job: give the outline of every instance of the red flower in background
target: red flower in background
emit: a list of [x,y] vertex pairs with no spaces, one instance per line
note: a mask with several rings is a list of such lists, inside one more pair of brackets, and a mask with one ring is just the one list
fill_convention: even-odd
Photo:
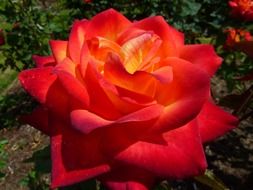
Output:
[[85,3],[91,3],[93,1],[91,0],[84,0]]
[[224,47],[227,49],[236,49],[236,47],[239,42],[246,41],[251,41],[252,39],[252,37],[249,31],[241,29],[237,29],[231,28],[226,30],[225,29],[225,33],[227,33],[227,37]]
[[242,18],[244,20],[248,21],[252,21],[253,19],[253,1],[251,0],[231,0],[230,2],[229,0],[229,5],[231,8],[232,9],[231,12],[230,12],[233,17],[238,18]]
[[50,40],[52,55],[44,57],[33,56],[38,68],[27,70],[20,73],[19,79],[24,88],[42,104],[29,116],[24,117],[28,123],[50,136],[51,140],[52,174],[52,187],[67,185],[96,177],[110,189],[115,190],[144,190],[150,188],[157,179],[179,179],[202,174],[207,166],[202,144],[223,134],[236,126],[237,119],[214,104],[210,96],[210,79],[220,65],[222,60],[215,53],[211,45],[184,45],[184,35],[168,25],[161,16],[150,17],[136,22],[131,22],[117,11],[110,9],[96,15],[90,20],[76,21],[73,25],[68,41]]
[[5,44],[5,41],[3,31],[4,30],[0,29],[0,46]]

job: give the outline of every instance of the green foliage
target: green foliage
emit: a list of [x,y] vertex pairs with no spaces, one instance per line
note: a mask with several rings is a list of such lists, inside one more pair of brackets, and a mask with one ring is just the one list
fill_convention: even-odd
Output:
[[49,185],[45,179],[44,180],[45,174],[49,174],[51,170],[50,150],[50,148],[51,147],[47,146],[46,147],[33,153],[32,157],[26,160],[26,162],[30,162],[34,163],[34,167],[33,170],[28,173],[27,176],[20,181],[20,185],[28,187],[31,189],[45,190],[49,190]]
[[21,115],[29,112],[30,113],[36,105],[35,102],[31,101],[31,98],[23,91],[19,89],[20,90],[14,91],[12,93],[4,95],[0,95],[0,129],[2,128],[16,126],[19,124],[19,118]]
[[17,71],[8,69],[6,70],[5,71],[1,73],[0,78],[0,96],[5,94],[14,82],[16,78],[17,74]]
[[69,31],[69,27],[74,19],[72,16],[72,11],[62,7],[60,3],[53,3],[49,5],[43,4],[42,1],[35,0],[17,1],[2,0],[0,4],[0,17],[1,27],[4,31],[6,43],[0,47],[1,55],[5,61],[0,62],[0,69],[4,70],[9,67],[18,71],[27,68],[34,66],[30,58],[34,54],[38,54],[45,55],[49,54],[49,50],[48,41],[51,39],[58,39],[56,38],[65,39],[67,36],[67,32]]
[[195,181],[196,180],[208,186],[214,190],[229,190],[222,182],[221,180],[214,175],[212,171],[208,170],[206,170],[205,174],[201,176],[195,177]]
[[20,181],[20,185],[22,186],[29,187],[29,189],[34,190],[32,189],[41,190],[49,190],[49,185],[44,182],[46,181],[43,181],[43,179],[40,173],[35,170],[33,170],[29,172],[27,176]]
[[8,156],[5,150],[5,147],[8,143],[9,142],[5,139],[1,139],[0,142],[0,180],[5,177],[5,173],[3,172],[3,168],[4,170],[7,164],[7,162],[6,164]]

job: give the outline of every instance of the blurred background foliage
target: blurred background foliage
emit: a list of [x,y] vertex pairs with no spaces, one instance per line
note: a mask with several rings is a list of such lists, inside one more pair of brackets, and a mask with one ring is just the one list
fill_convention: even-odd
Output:
[[[230,95],[222,98],[219,103],[230,108],[244,119],[251,115],[253,107],[252,98],[253,94],[252,81],[242,81],[236,79],[253,71],[252,59],[243,52],[228,48],[224,48],[227,38],[226,30],[230,28],[241,28],[253,33],[253,23],[235,19],[230,17],[230,8],[227,1],[221,0],[144,0],[94,0],[90,2],[86,2],[83,0],[0,0],[0,111],[0,129],[17,125],[17,117],[22,113],[29,112],[32,108],[34,104],[26,94],[22,90],[15,88],[17,73],[21,70],[34,67],[34,63],[31,58],[33,54],[42,55],[50,55],[50,49],[48,43],[50,39],[67,39],[72,23],[76,19],[90,18],[105,9],[113,8],[119,11],[132,21],[155,15],[162,15],[168,23],[184,33],[186,42],[190,44],[194,43],[211,44],[215,47],[216,51],[224,60],[222,65],[217,74],[218,78],[226,81],[226,86]],[[48,184],[44,184],[40,179],[43,173],[48,173],[42,168],[36,168],[38,166],[43,166],[49,162],[42,163],[39,161],[44,161],[49,158],[49,152],[47,147],[40,152],[35,153],[31,161],[36,163],[36,167],[20,182],[24,185],[28,186],[32,189],[49,189]],[[0,158],[4,157],[0,163],[0,179],[5,175],[1,171],[5,164],[6,156],[3,148],[7,142],[5,139],[0,142]],[[83,187],[90,187],[99,186],[97,182],[93,180],[84,184],[78,184],[67,189],[80,189]],[[177,183],[173,184],[162,183],[156,189],[163,190],[179,186]],[[194,182],[190,181],[183,184],[191,187]]]

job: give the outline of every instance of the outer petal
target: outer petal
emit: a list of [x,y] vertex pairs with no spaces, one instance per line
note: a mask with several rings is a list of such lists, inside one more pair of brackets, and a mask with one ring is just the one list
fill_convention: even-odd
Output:
[[208,101],[207,101],[201,111],[197,117],[197,120],[199,124],[200,134],[203,142],[211,141],[212,140],[220,136],[236,127],[238,124],[238,119],[232,115],[226,112],[219,107]]
[[116,40],[118,34],[119,34],[126,28],[131,24],[131,22],[121,14],[113,9],[109,9],[107,10],[102,12],[93,17],[90,22],[89,26],[87,30],[87,37],[88,39],[93,37],[100,36],[111,40],[114,41]]
[[24,71],[19,74],[19,79],[21,83],[25,90],[38,100],[41,104],[45,105],[48,109],[51,112],[55,114],[63,120],[67,118],[70,107],[69,106],[69,99],[68,95],[57,78],[57,75],[53,72],[53,68],[51,67],[44,67],[40,68],[32,69]]
[[71,59],[72,59],[74,63],[78,64],[80,63],[81,51],[82,48],[84,43],[86,31],[88,26],[89,22],[88,20],[83,20],[79,21],[75,21],[72,28],[69,39],[68,48],[69,55]]
[[39,68],[49,66],[54,66],[56,64],[55,61],[54,57],[52,56],[43,56],[33,55],[32,58],[36,64],[37,67]]
[[197,116],[201,109],[203,105],[209,97],[210,83],[208,74],[201,69],[197,66],[190,63],[181,59],[175,58],[169,58],[160,64],[168,65],[172,67],[173,73],[173,81],[167,84],[161,83],[157,86],[157,90],[156,99],[159,103],[163,105],[167,105],[163,113],[158,121],[150,131],[157,130],[163,132],[174,128],[179,127],[185,124]]
[[[160,177],[174,179],[181,179],[186,177],[199,175],[204,172],[207,166],[202,146],[201,137],[200,139],[199,133],[198,126],[196,121],[192,121],[186,125],[177,129],[167,132],[163,136],[165,143],[161,144],[156,144],[155,141],[152,144],[152,138],[148,138],[149,142],[139,141],[131,145],[114,157],[114,159],[120,161],[121,163],[133,165],[147,170],[151,172]],[[157,139],[157,136],[153,138]]]
[[168,24],[164,19],[164,18],[160,16],[156,16],[154,17],[150,17],[139,21],[134,23],[133,24],[131,27],[137,28],[148,31],[152,31],[156,33],[163,41],[163,43],[160,49],[165,52],[162,53],[169,56],[178,55],[177,48],[182,46],[184,43],[184,38],[183,34],[179,32],[172,27],[168,25]]
[[27,91],[35,98],[41,103],[45,103],[46,101],[47,95],[50,88],[57,78],[55,74],[52,73],[52,67],[46,67],[42,68],[39,68],[22,71],[19,75],[19,79],[22,85],[26,91]]
[[68,42],[66,41],[55,40],[51,40],[50,42],[50,46],[54,57],[57,63],[60,63],[63,59],[67,57],[67,50]]
[[73,130],[67,129],[65,125],[56,121],[51,120],[50,124],[56,129],[55,134],[51,139],[51,146],[52,168],[52,182],[51,187],[54,188],[61,186],[65,186],[95,177],[109,171],[110,168],[106,161],[100,153],[99,148],[99,144],[100,134],[92,134],[92,136],[86,136],[79,133]]
[[128,165],[126,166],[122,166],[117,169],[102,176],[100,179],[105,186],[109,188],[107,189],[114,190],[147,190],[151,188],[154,184],[155,180],[154,181],[154,176],[149,172],[142,169],[136,167],[132,167]]
[[39,107],[38,107],[30,114],[28,115],[24,115],[20,117],[21,121],[26,123],[32,126],[41,131],[47,135],[51,136],[50,128],[48,124],[48,110],[45,108],[41,106]]
[[180,57],[192,63],[197,65],[208,73],[210,77],[214,74],[220,65],[222,61],[223,60],[219,57],[218,57],[213,48],[213,46],[209,45],[199,44],[195,44],[197,45],[186,45],[181,48],[180,49]]
[[[113,180],[109,181],[109,180],[103,183],[109,188],[107,189],[114,190],[148,190],[149,188],[145,185],[139,182],[127,180],[123,181],[122,180],[120,181],[115,181]],[[122,175],[122,173],[117,174],[120,175]]]

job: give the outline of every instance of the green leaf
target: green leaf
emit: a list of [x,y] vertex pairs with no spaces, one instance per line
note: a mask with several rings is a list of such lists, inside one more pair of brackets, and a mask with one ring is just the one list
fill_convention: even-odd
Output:
[[213,40],[213,38],[211,37],[199,37],[195,39],[202,44],[212,44]]
[[50,173],[51,169],[51,165],[50,152],[50,146],[46,146],[46,147],[33,153],[32,157],[26,160],[26,162],[34,162],[35,166],[35,171],[40,172],[38,173],[45,174]]
[[196,2],[194,1],[196,0],[183,0],[181,6],[181,11],[180,15],[184,17],[185,16],[192,16],[197,14],[201,7],[201,4]]
[[0,179],[4,177],[5,177],[6,174],[5,174],[1,172],[0,173]]
[[195,177],[194,179],[199,182],[212,188],[212,190],[229,190],[218,177],[214,175],[212,171],[208,170],[207,169],[204,175]]
[[0,140],[0,147],[2,147],[2,146],[7,144],[8,142],[8,140],[6,139],[2,140]]

